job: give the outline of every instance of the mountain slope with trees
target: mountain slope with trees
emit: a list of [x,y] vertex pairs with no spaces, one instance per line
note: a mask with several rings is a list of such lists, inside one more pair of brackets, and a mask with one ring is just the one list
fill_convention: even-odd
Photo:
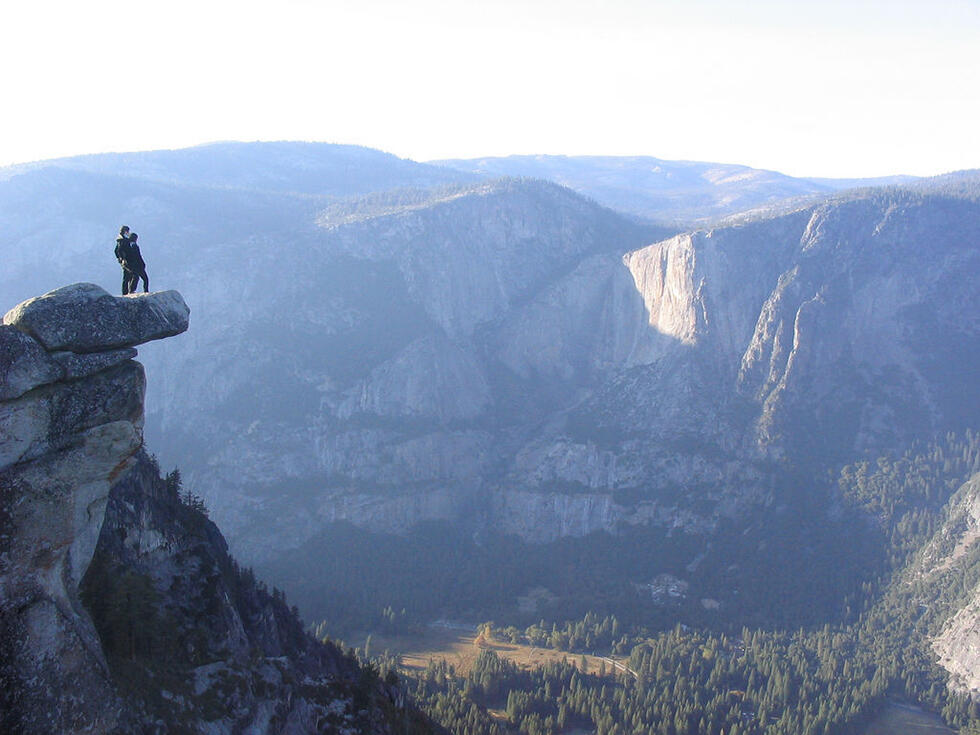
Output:
[[[980,206],[975,173],[898,188],[866,189],[735,218],[710,229],[682,232],[639,224],[554,184],[532,180],[441,182],[435,189],[376,192],[343,201],[285,182],[277,191],[219,186],[211,177],[184,184],[122,174],[38,167],[0,181],[0,217],[7,225],[1,286],[11,292],[74,271],[94,271],[111,284],[119,277],[103,222],[126,222],[140,232],[153,285],[180,285],[197,318],[196,329],[171,350],[143,350],[155,379],[148,394],[147,433],[167,465],[180,464],[187,486],[204,498],[239,556],[271,573],[305,611],[346,626],[404,606],[418,622],[444,615],[481,616],[527,624],[517,602],[529,589],[546,588],[536,619],[571,620],[591,610],[661,627],[682,618],[702,626],[746,625],[759,630],[855,622],[873,581],[914,546],[890,547],[893,529],[870,522],[876,503],[845,505],[836,479],[842,466],[903,453],[917,442],[974,428],[979,398],[971,369],[980,351],[977,293]],[[686,584],[687,595],[662,605],[652,591],[666,575]],[[75,235],[48,269],[44,244],[56,226]],[[891,508],[910,534],[927,521]]]

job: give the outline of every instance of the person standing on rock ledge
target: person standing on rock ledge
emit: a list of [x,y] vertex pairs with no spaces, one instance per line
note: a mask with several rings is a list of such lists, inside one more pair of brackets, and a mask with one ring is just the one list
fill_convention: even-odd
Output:
[[130,240],[130,227],[124,224],[119,231],[119,235],[116,240],[116,244],[114,254],[122,268],[122,295],[126,295],[130,293],[132,288],[138,283],[138,276],[135,276],[134,282],[134,275],[129,266]]
[[143,281],[144,293],[148,293],[148,279],[145,262],[142,257],[137,243],[138,235],[131,232],[127,225],[123,225],[116,240],[115,255],[123,270],[122,295],[135,294],[141,277]]
[[131,233],[129,237],[129,256],[127,260],[129,272],[131,273],[131,279],[129,283],[128,293],[135,293],[141,277],[143,281],[143,289],[144,293],[148,293],[148,279],[145,262],[142,257],[137,242],[139,236],[135,233]]

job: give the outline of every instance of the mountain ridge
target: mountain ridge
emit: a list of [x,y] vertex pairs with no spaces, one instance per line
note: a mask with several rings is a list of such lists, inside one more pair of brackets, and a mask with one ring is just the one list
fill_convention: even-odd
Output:
[[911,183],[918,177],[896,176],[860,179],[803,178],[737,164],[666,160],[648,156],[590,156],[516,155],[504,157],[435,160],[430,162],[470,173],[489,175],[528,176],[554,181],[588,196],[613,209],[651,220],[690,223],[704,223],[779,200],[812,198],[826,195],[842,189]]
[[220,142],[179,149],[97,154],[52,159],[0,168],[0,173],[8,177],[34,171],[54,168],[148,180],[163,183],[178,183],[220,188],[325,196],[365,194],[378,189],[405,186],[429,187],[442,184],[473,182],[474,176],[416,162],[362,146],[288,141],[261,143]]
[[[968,284],[975,267],[975,179],[962,175],[908,187],[839,193],[768,216],[760,212],[693,232],[641,226],[564,189],[532,179],[474,184],[487,192],[449,198],[423,193],[370,194],[362,204],[346,202],[323,228],[328,199],[211,190],[207,205],[158,183],[133,182],[91,199],[100,217],[135,206],[152,277],[179,283],[200,316],[196,330],[165,351],[148,345],[142,352],[154,375],[147,404],[147,432],[166,461],[180,463],[187,482],[205,497],[236,552],[252,562],[317,546],[328,529],[349,528],[411,540],[414,527],[435,524],[481,542],[501,532],[523,549],[583,548],[599,534],[642,535],[664,562],[644,555],[638,578],[616,579],[624,588],[667,570],[680,575],[712,543],[691,581],[726,610],[740,607],[724,581],[724,549],[741,524],[806,522],[832,512],[832,499],[817,479],[857,455],[905,447],[914,439],[968,424],[975,394],[962,368],[973,360],[976,304]],[[3,287],[12,291],[57,273],[32,248],[49,230],[31,231],[29,214],[7,207],[0,216],[23,223]],[[118,272],[103,240],[86,235],[71,267],[90,269],[95,258],[114,283]],[[79,227],[71,194],[62,198],[43,228]],[[818,528],[807,554],[826,552]],[[797,496],[805,489],[815,497],[812,508]],[[272,531],[294,548],[277,550]]]

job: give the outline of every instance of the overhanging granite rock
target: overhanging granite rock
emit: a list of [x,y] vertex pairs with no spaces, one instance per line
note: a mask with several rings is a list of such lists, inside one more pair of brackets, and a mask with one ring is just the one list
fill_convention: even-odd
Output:
[[13,326],[37,340],[47,351],[66,350],[77,353],[99,352],[132,346],[182,333],[188,328],[189,309],[178,291],[166,291],[115,297],[95,284],[81,283],[63,287],[21,303],[4,316],[3,323]]
[[0,641],[0,732],[117,732],[121,711],[92,621],[80,602],[78,587],[92,559],[103,523],[110,487],[132,467],[142,443],[145,376],[132,345],[186,331],[189,311],[180,294],[174,291],[119,298],[92,284],[74,284],[25,302],[7,313],[0,331]]

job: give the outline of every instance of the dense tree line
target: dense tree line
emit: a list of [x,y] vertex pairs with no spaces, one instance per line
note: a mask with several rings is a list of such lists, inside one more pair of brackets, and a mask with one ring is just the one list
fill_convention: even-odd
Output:
[[941,518],[942,508],[956,489],[972,475],[980,470],[980,434],[968,430],[962,437],[949,433],[942,442],[934,443],[924,448],[914,448],[898,458],[880,457],[874,461],[860,461],[842,469],[838,482],[838,490],[848,504],[867,513],[876,520],[887,535],[889,568],[894,569],[906,563],[923,542],[933,535]]
[[[338,523],[273,566],[259,570],[263,577],[278,579],[311,620],[325,620],[336,634],[388,625],[383,609],[398,610],[401,623],[423,623],[438,617],[505,620],[523,630],[543,617],[549,621],[579,620],[591,610],[604,617],[614,615],[625,628],[669,629],[676,620],[706,628],[789,628],[855,621],[884,583],[934,531],[951,492],[980,465],[980,439],[973,431],[893,457],[865,460],[847,466],[834,477],[788,472],[775,478],[773,506],[755,509],[751,525],[720,518],[710,540],[693,533],[670,533],[664,528],[628,528],[615,535],[596,533],[584,538],[563,538],[547,544],[526,544],[517,538],[482,534],[478,543],[471,530],[444,523],[423,523],[404,536],[376,534]],[[637,587],[661,572],[678,576],[691,584],[687,597],[656,601]],[[517,597],[540,585],[552,593],[533,613],[514,610]],[[720,612],[701,606],[702,598],[720,602]],[[692,559],[701,559],[692,572]]]
[[604,735],[646,732],[667,735],[757,735],[860,734],[890,696],[919,701],[941,712],[946,721],[957,727],[980,727],[978,705],[947,692],[943,675],[925,658],[888,642],[882,633],[870,634],[871,625],[793,633],[746,630],[734,637],[677,628],[642,641],[635,639],[625,670],[588,671],[573,658],[527,671],[503,659],[491,650],[482,651],[470,674],[461,677],[445,662],[433,663],[413,681],[413,695],[431,717],[455,733],[510,732],[541,735],[581,728]]
[[[980,468],[980,436],[971,431],[904,455],[852,464],[841,471],[837,487],[844,504],[866,512],[884,533],[888,559],[879,576],[865,582],[852,619],[792,630],[762,628],[700,630],[678,624],[668,631],[623,624],[614,616],[589,613],[574,621],[484,627],[484,633],[499,640],[569,651],[569,659],[527,672],[486,649],[466,677],[444,663],[434,663],[412,682],[414,696],[430,715],[453,732],[552,734],[582,728],[603,735],[644,732],[672,735],[858,735],[890,699],[919,703],[964,733],[980,731],[979,704],[948,690],[946,673],[935,664],[928,642],[980,584],[980,549],[970,548],[952,565],[925,572],[915,556],[947,518],[945,508],[951,495]],[[573,652],[630,652],[623,669],[592,671]]]

